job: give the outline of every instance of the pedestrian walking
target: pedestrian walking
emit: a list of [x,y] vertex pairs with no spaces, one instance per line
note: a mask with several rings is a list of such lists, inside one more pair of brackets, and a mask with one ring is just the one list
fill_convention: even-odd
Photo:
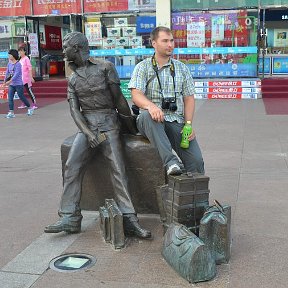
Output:
[[[27,56],[25,47],[20,47],[18,50],[20,58],[19,62],[21,63],[22,67],[22,78],[24,87],[30,97],[33,104],[32,103],[32,108],[35,109],[37,109],[38,108],[36,104],[36,98],[32,90],[32,83],[36,82],[35,81],[33,77],[32,71],[32,67],[30,59]],[[26,107],[23,103],[22,105],[17,108],[21,109],[26,108]]]
[[20,99],[27,107],[28,108],[27,115],[30,116],[33,114],[33,110],[34,109],[30,108],[30,104],[26,97],[24,95],[24,89],[22,77],[22,67],[19,61],[18,62],[19,56],[18,51],[14,49],[10,49],[8,53],[9,62],[8,63],[5,75],[4,86],[9,86],[8,91],[8,95],[9,111],[7,115],[4,117],[9,118],[15,118],[14,109],[14,95],[16,91]]

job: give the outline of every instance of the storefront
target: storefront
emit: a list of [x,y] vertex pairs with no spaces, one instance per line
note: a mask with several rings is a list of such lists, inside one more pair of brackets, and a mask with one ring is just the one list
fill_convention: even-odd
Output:
[[[287,10],[275,10],[272,0],[220,0],[216,1],[200,0],[195,1],[177,0],[170,0],[169,12],[171,16],[171,27],[174,33],[175,43],[174,57],[187,64],[196,81],[200,85],[198,90],[200,97],[209,97],[210,91],[217,93],[214,86],[225,85],[226,81],[237,84],[227,87],[225,91],[233,98],[243,97],[243,90],[248,98],[257,98],[258,90],[258,76],[273,75],[288,75],[286,57],[287,49],[286,36],[288,32],[283,28],[288,20]],[[85,33],[88,39],[92,57],[102,57],[114,63],[121,79],[129,79],[136,64],[145,57],[150,56],[153,52],[149,42],[149,34],[159,21],[155,17],[168,8],[167,2],[162,0],[122,0],[118,1],[96,0],[44,0],[32,1],[0,0],[0,71],[3,75],[7,62],[7,51],[11,48],[15,48],[28,43],[35,76],[41,78],[64,75],[64,69],[62,51],[62,40],[66,33],[73,31],[80,31]],[[276,0],[279,7],[288,5],[288,0]],[[244,79],[245,86],[238,87],[239,81],[229,81],[233,79]],[[223,84],[213,83],[213,79],[222,79]]]
[[[155,8],[157,0],[123,0],[119,1],[89,0],[46,0],[32,1],[0,0],[0,36],[1,40],[0,51],[0,71],[2,78],[7,64],[7,51],[12,48],[17,49],[23,45],[28,46],[35,77],[40,78],[46,78],[64,75],[65,71],[62,52],[62,39],[68,32],[75,31],[84,32],[88,39],[92,57],[100,57],[108,59],[115,64],[121,78],[129,78],[133,69],[146,53],[151,54],[152,49],[145,50],[149,47],[149,34],[156,25]],[[22,35],[14,31],[21,31]],[[19,29],[12,28],[17,26]]]
[[262,38],[259,70],[260,74],[264,74],[263,77],[268,76],[277,76],[281,77],[283,75],[287,77],[288,73],[288,9],[269,7],[265,7],[261,12],[261,17],[260,34]]

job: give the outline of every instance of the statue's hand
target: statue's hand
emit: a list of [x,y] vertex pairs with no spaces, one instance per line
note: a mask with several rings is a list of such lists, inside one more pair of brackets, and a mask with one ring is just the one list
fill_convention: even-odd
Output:
[[120,118],[122,126],[122,130],[126,131],[126,133],[133,134],[133,135],[137,135],[138,131],[136,124],[136,118],[133,116],[129,116],[121,115],[120,113]]
[[90,132],[88,133],[86,134],[88,135],[86,135],[91,148],[95,148],[97,146],[102,142],[106,140],[106,137],[104,133],[98,133],[96,136],[94,133]]

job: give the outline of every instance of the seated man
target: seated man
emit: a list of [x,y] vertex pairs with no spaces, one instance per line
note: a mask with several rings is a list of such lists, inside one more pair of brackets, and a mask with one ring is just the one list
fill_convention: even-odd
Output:
[[100,60],[94,60],[89,57],[89,50],[88,41],[85,35],[79,32],[74,32],[66,35],[63,40],[63,51],[65,57],[74,73],[70,76],[68,84],[68,99],[72,117],[80,130],[77,135],[70,150],[65,167],[63,192],[59,212],[60,220],[54,224],[50,225],[45,228],[45,233],[57,233],[63,231],[70,233],[75,233],[80,232],[82,216],[80,206],[80,202],[82,190],[82,180],[87,162],[93,157],[97,157],[97,153],[103,153],[110,165],[111,180],[113,185],[115,200],[119,208],[123,214],[124,230],[126,235],[133,235],[142,238],[151,238],[151,232],[140,227],[130,196],[119,134],[119,123],[118,116],[123,118],[130,130],[134,128],[131,114],[129,106],[120,89],[120,81],[114,66],[111,62]]
[[[193,79],[189,70],[183,63],[172,58],[174,46],[174,41],[172,32],[169,28],[158,26],[151,33],[151,42],[155,52],[153,56],[148,58],[137,64],[132,74],[130,82],[128,86],[131,89],[132,99],[135,105],[140,108],[140,113],[137,119],[137,127],[140,133],[147,138],[156,148],[166,169],[168,175],[179,175],[185,170],[188,172],[205,174],[204,163],[201,151],[196,138],[194,129],[188,137],[189,143],[189,148],[183,148],[180,146],[182,130],[185,123],[192,123],[195,109],[194,92],[194,84]],[[173,152],[173,149],[177,153],[177,157]]]

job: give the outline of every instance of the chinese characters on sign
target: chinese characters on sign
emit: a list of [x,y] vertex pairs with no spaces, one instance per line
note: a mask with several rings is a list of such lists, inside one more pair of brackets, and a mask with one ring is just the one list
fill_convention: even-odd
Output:
[[39,55],[38,44],[38,40],[37,33],[30,33],[28,36],[30,45],[31,55],[33,57],[38,57]]
[[[52,14],[57,15],[66,14],[77,13],[81,13],[81,0],[34,0],[33,3],[33,7],[34,15],[41,15]],[[30,2],[26,0],[25,0],[25,2]]]
[[60,50],[62,49],[62,45],[61,28],[59,27],[45,25],[45,29],[46,47],[44,48],[54,50]]
[[124,11],[128,10],[128,0],[109,1],[105,0],[84,0],[84,12],[107,12]]
[[86,23],[85,24],[85,34],[88,40],[89,44],[89,46],[101,46],[102,44],[102,40],[101,23],[99,22],[88,22]]
[[224,26],[225,22],[224,15],[219,15],[211,17],[212,32],[211,39],[213,41],[223,41],[224,39]]
[[31,15],[30,2],[31,1],[25,0],[0,0],[0,16],[18,16]]
[[156,17],[154,16],[138,16],[136,20],[136,29],[137,33],[150,33],[156,26]]
[[191,23],[187,23],[187,47],[204,47],[205,45],[205,22],[195,22]]

